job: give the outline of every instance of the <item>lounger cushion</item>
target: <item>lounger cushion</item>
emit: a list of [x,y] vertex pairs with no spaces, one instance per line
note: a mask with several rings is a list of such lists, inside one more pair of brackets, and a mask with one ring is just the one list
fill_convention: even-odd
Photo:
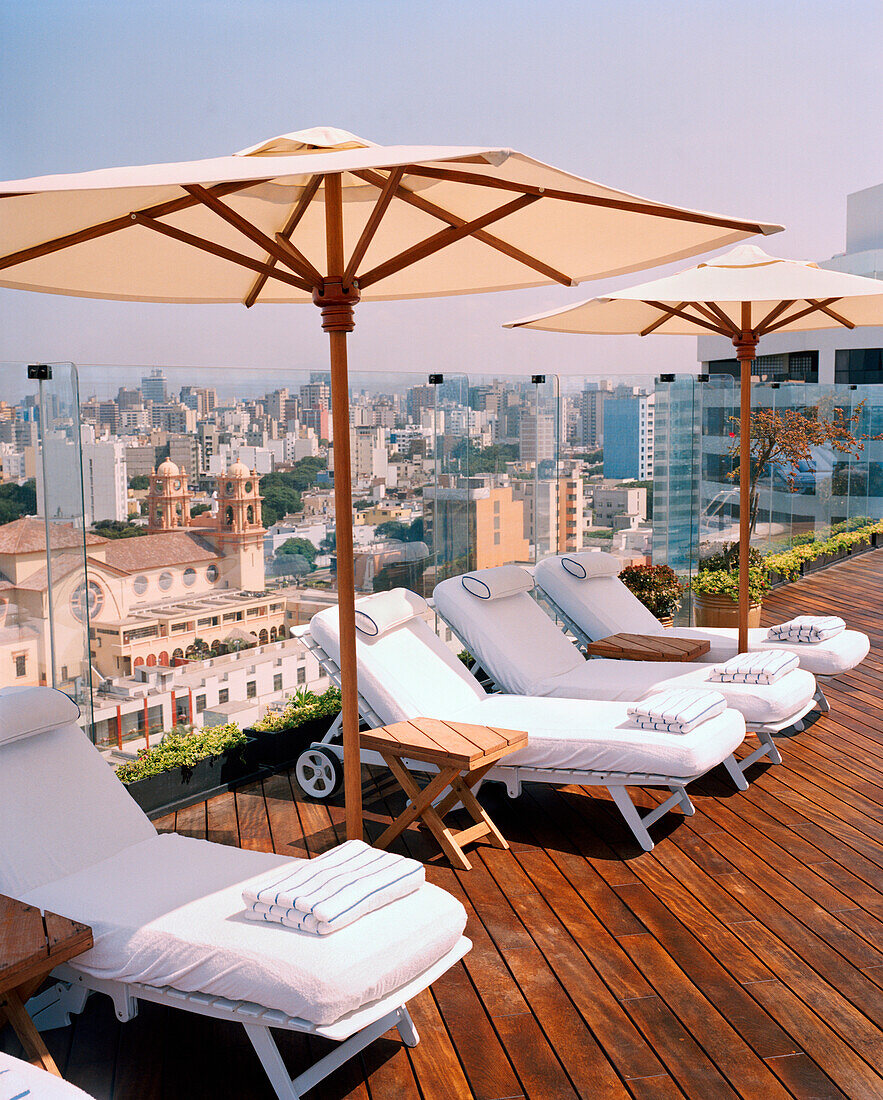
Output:
[[399,588],[362,598],[359,602],[355,612],[355,618],[357,629],[368,638],[376,638],[416,616],[423,615],[429,608],[424,598],[404,588]]
[[[560,556],[545,559],[536,566],[535,575],[536,583],[591,640],[598,640],[617,633],[626,632],[646,634],[659,634],[664,629],[659,621],[626,587],[617,576],[589,576],[584,579],[577,578],[563,567]],[[596,555],[581,555],[582,558]]]
[[683,735],[636,729],[628,716],[626,703],[597,701],[588,706],[585,701],[495,694],[451,717],[462,721],[528,731],[529,745],[505,757],[504,765],[544,769],[587,770],[622,774],[633,773],[684,779],[704,773],[730,755],[743,741],[745,734],[744,719],[736,711],[729,710]]
[[[816,644],[776,642],[767,638],[767,628],[749,629],[749,650],[783,649],[799,656],[801,669],[818,676],[834,676],[857,666],[868,654],[870,643],[868,636],[861,632],[847,629],[831,639]],[[733,628],[702,628],[676,627],[666,632],[674,637],[707,639],[711,644],[710,651],[699,660],[704,662],[717,663],[727,660],[737,653],[737,631]]]
[[8,1097],[22,1097],[22,1100],[92,1100],[91,1096],[69,1082],[29,1063],[0,1052],[0,1100],[4,1100]]
[[461,576],[460,580],[464,589],[473,596],[485,600],[494,600],[505,597],[530,592],[533,587],[533,579],[525,569],[514,565],[508,565],[478,570]]
[[[81,730],[70,724],[0,746],[0,892],[17,898],[26,891],[103,860],[157,834],[155,829]],[[42,694],[55,695],[43,687],[27,689],[36,711]],[[0,726],[9,705],[9,689],[0,690]]]
[[20,895],[25,901],[88,923],[93,928],[94,946],[71,964],[96,977],[163,986],[254,1002],[318,1024],[326,1024],[389,993],[425,971],[456,945],[465,927],[466,913],[455,897],[429,884],[329,936],[319,937],[279,926],[247,921],[243,915],[242,889],[249,880],[289,861],[287,857],[239,849],[173,834],[155,836],[89,867]]
[[813,698],[816,688],[814,677],[803,669],[794,669],[772,685],[712,682],[710,678],[714,666],[707,664],[668,662],[641,662],[595,659],[583,663],[581,667],[548,679],[535,694],[565,698],[638,701],[655,691],[671,688],[707,688],[723,695],[728,706],[741,712],[749,726],[776,725],[803,714]]
[[36,735],[48,729],[76,722],[80,715],[79,707],[66,695],[60,691],[48,688],[38,692],[30,687],[5,687],[0,692],[0,745]]
[[577,579],[606,576],[617,576],[623,567],[620,559],[601,551],[569,555],[565,555],[560,557],[561,567]]
[[[422,619],[413,618],[372,640],[356,636],[359,691],[386,724],[414,717],[440,715],[481,698],[486,694],[476,680]],[[312,636],[337,664],[340,654],[338,608],[331,607],[313,616],[310,626]]]
[[525,591],[492,600],[477,598],[464,588],[459,577],[453,577],[438,584],[433,593],[434,603],[440,615],[449,623],[468,649],[503,690],[516,694],[542,695],[541,686],[550,678],[585,664],[585,659],[531,596]]

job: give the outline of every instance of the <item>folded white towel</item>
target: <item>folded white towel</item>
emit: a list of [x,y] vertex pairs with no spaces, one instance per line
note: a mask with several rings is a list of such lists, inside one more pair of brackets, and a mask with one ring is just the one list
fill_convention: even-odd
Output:
[[803,615],[770,628],[767,635],[770,640],[798,643],[802,642],[816,644],[836,636],[845,630],[846,624],[841,618],[834,616],[827,617]]
[[784,650],[770,650],[765,652],[741,654],[714,668],[709,679],[715,682],[745,683],[764,685],[772,685],[792,670],[799,667],[799,656]]
[[688,733],[701,723],[722,713],[726,708],[726,701],[720,693],[698,689],[671,689],[655,693],[644,700],[628,707],[628,714],[639,728],[681,734]]
[[247,918],[274,921],[306,931],[325,934],[342,928],[368,913],[415,891],[426,880],[421,863],[392,853],[378,850],[360,841],[350,841],[311,860],[297,860],[249,883],[242,892]]

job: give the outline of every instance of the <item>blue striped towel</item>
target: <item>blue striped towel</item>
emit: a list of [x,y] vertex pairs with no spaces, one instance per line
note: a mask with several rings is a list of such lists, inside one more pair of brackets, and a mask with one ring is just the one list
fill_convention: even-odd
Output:
[[0,1100],[22,1100],[35,1095],[25,1082],[21,1074],[11,1067],[0,1068]]
[[763,685],[772,685],[792,670],[799,668],[799,656],[788,651],[775,649],[762,652],[741,654],[714,668],[709,679],[715,682],[745,683]]
[[825,617],[804,615],[769,628],[768,635],[769,640],[794,643],[809,643],[816,644],[834,637],[844,631],[846,627],[844,620],[835,616]]
[[373,848],[361,841],[352,840],[311,860],[296,860],[249,883],[243,891],[246,919],[278,923],[307,932],[323,935],[339,930],[365,915],[415,891],[425,880],[423,864],[398,855]]
[[726,701],[719,692],[688,688],[667,690],[655,693],[644,700],[629,706],[628,714],[639,728],[686,735],[701,723],[722,713],[726,708]]

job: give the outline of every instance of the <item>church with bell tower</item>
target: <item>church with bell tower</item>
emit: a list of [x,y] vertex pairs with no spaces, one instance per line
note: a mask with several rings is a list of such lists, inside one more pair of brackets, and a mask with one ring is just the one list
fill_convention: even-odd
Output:
[[189,527],[191,522],[190,509],[191,494],[188,487],[186,471],[167,459],[149,476],[148,509],[148,532],[152,534]]

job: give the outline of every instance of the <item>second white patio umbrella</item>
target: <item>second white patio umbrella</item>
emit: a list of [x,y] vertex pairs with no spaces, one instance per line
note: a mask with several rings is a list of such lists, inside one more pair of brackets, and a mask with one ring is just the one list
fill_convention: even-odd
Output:
[[504,290],[625,273],[705,252],[759,233],[777,232],[781,227],[678,208],[605,187],[501,147],[380,146],[342,130],[322,127],[274,137],[231,156],[189,162],[118,168],[0,183],[0,286],[67,295],[141,301],[203,303],[313,302],[321,308],[323,328],[330,338],[347,834],[362,835],[357,695],[346,334],[354,328],[354,306],[361,299],[402,299]]
[[883,325],[883,285],[878,281],[818,267],[816,263],[775,258],[753,245],[741,245],[726,255],[671,276],[553,311],[510,322],[507,326],[567,333],[700,335],[709,331],[732,339],[740,365],[740,429],[739,652],[747,651],[749,596],[749,515],[751,375],[759,339],[767,333]]

